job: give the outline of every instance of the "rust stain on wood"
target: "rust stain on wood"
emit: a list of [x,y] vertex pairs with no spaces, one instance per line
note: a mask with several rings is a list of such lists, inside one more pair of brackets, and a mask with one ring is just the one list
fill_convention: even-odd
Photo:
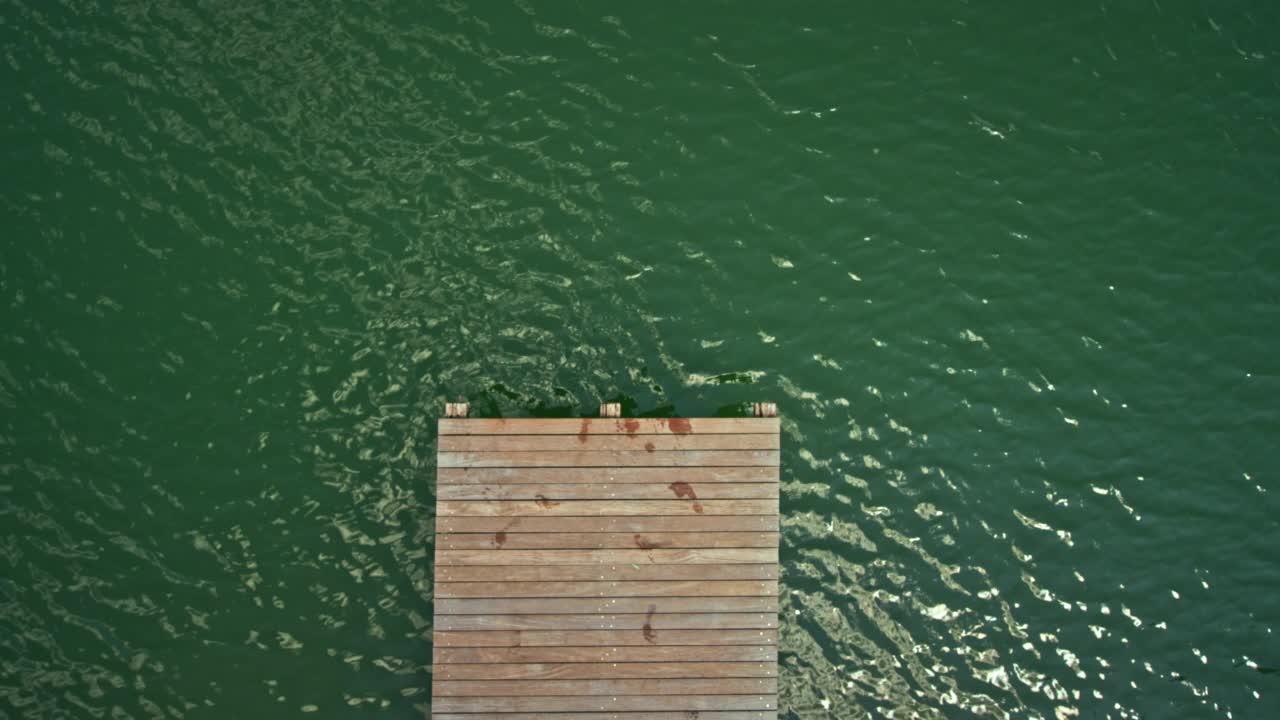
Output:
[[693,488],[689,483],[681,481],[670,483],[669,487],[673,492],[677,498],[688,499],[692,501],[692,508],[695,513],[702,514],[704,510],[703,506],[698,501],[696,493]]
[[656,643],[657,635],[652,626],[653,617],[656,612],[656,605],[650,605],[647,612],[645,622],[642,628],[642,633],[645,640],[651,644]]
[[648,550],[665,547],[668,547],[672,544],[668,542],[661,542],[649,540],[637,533],[634,537],[634,542],[637,547],[641,549]]
[[692,425],[689,419],[682,418],[671,418],[667,420],[668,427],[674,434],[687,434],[692,433]]
[[561,505],[559,504],[561,503],[550,500],[546,496],[539,494],[535,496],[535,503],[542,508],[547,509]]

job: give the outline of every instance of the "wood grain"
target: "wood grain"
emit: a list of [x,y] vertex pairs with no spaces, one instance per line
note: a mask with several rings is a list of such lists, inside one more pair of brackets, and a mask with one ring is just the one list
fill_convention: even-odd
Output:
[[725,581],[686,580],[674,581],[574,582],[570,581],[438,583],[434,597],[441,598],[533,598],[624,597],[757,596],[778,597],[778,585],[776,581]]
[[582,435],[441,435],[437,446],[440,452],[571,451],[630,451],[655,452],[701,450],[778,450],[780,438],[775,434],[747,434],[623,435],[589,434]]
[[693,484],[726,482],[737,483],[779,482],[779,468],[772,466],[718,467],[646,467],[528,468],[437,468],[437,482],[439,486],[454,484],[616,484],[636,483],[666,485],[674,482],[685,482]]
[[724,646],[689,645],[675,646],[577,647],[573,646],[500,648],[438,647],[432,655],[435,665],[562,662],[603,663],[749,662],[776,663],[777,648],[769,646]]
[[493,549],[515,550],[522,549],[608,549],[753,548],[778,546],[778,534],[774,532],[637,533],[528,533],[500,531],[493,533],[442,533],[437,536],[437,548],[444,550]]
[[679,419],[657,418],[584,418],[580,419],[440,419],[438,426],[439,435],[591,435],[670,434],[679,435],[702,434],[779,434],[779,418],[701,418]]
[[691,495],[700,500],[727,499],[775,499],[779,497],[779,483],[719,483],[697,484],[680,481],[667,483],[647,484],[635,483],[613,484],[526,484],[510,485],[502,484],[448,485],[437,488],[437,499],[446,501],[461,500],[522,500],[533,501],[543,497],[561,500],[660,500],[687,499]]
[[438,452],[436,465],[443,468],[476,467],[619,467],[634,466],[657,467],[702,466],[779,466],[779,452],[775,450],[724,450],[649,452],[643,451],[567,451],[547,452],[525,451],[475,452]]
[[566,565],[621,564],[647,565],[654,564],[761,564],[777,562],[777,550],[773,548],[709,548],[705,549],[675,549],[629,550],[611,549],[595,550],[439,550],[436,554],[437,566],[462,565],[466,566],[485,565]]
[[584,532],[644,533],[649,532],[720,532],[724,531],[773,532],[778,530],[778,517],[774,515],[736,516],[717,516],[699,515],[695,514],[676,517],[662,516],[554,517],[504,517],[498,516],[464,517],[455,516],[437,517],[437,533],[506,532],[537,532],[546,533],[563,532],[567,533]]
[[[560,651],[565,651],[563,662],[582,661],[582,657],[611,657],[618,662],[644,662],[675,658],[716,660],[721,659],[753,660],[776,655],[777,629],[731,629],[727,630],[668,630],[650,639],[631,630],[587,631],[570,630],[532,631],[495,630],[491,631],[434,631],[433,641],[436,649],[451,648],[534,650],[542,648],[537,655],[550,660],[500,660],[500,662],[530,662],[555,661]],[[704,646],[707,650],[672,651],[661,654],[648,653],[647,650],[665,647],[695,648]],[[629,647],[643,652],[622,652]],[[489,657],[509,657],[500,652]]]
[[437,501],[437,516],[482,517],[553,516],[558,517],[589,516],[669,516],[746,515],[778,515],[778,499],[750,500],[702,500],[695,497],[685,500],[571,500],[546,497],[527,501]]
[[659,663],[595,663],[453,664],[438,665],[433,672],[436,680],[486,680],[591,679],[760,678],[777,677],[777,665],[770,662],[681,662]]
[[776,693],[777,679],[769,677],[752,678],[688,679],[595,679],[573,680],[436,680],[432,682],[433,698],[514,696],[518,697],[602,695],[613,696],[638,695],[671,695]]
[[606,630],[631,631],[652,645],[666,630],[680,630],[775,629],[778,622],[776,612],[713,612],[649,614],[549,614],[437,615],[434,629],[443,632],[461,632],[507,630]]
[[433,711],[442,713],[455,712],[469,713],[490,712],[616,712],[676,710],[700,712],[706,710],[776,710],[776,692],[757,695],[610,695],[596,696],[588,695],[537,697],[513,696],[463,697],[453,696],[433,698]]
[[605,418],[578,420],[440,420],[437,460],[433,709],[433,718],[447,720],[736,720],[777,720],[778,579],[780,442],[778,418],[682,419]]
[[490,615],[553,614],[643,614],[650,612],[657,614],[676,613],[752,613],[777,612],[778,600],[774,597],[623,597],[619,598],[504,598],[500,599],[438,598],[435,602],[436,615]]
[[430,715],[435,720],[778,720],[777,710],[735,710],[725,712],[710,710],[698,712],[698,716],[692,716],[689,711],[652,712],[628,711],[626,715],[621,715],[616,712],[434,712]]
[[512,582],[577,580],[582,581],[630,581],[702,579],[714,581],[725,580],[773,580],[778,578],[777,564],[769,563],[675,565],[645,565],[624,563],[612,564],[538,566],[483,565],[477,566],[436,566],[437,582],[479,582],[508,581]]

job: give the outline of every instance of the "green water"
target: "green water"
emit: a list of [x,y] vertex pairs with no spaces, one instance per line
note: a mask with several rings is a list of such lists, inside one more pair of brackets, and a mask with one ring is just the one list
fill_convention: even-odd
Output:
[[731,415],[753,400],[776,400],[785,419],[781,706],[784,717],[1255,718],[1280,715],[1280,485],[1280,4],[1264,2],[749,4],[123,2],[0,0],[0,238],[0,718],[418,718],[430,705],[434,423],[445,401],[463,394],[480,416],[582,415],[620,398],[630,414]]

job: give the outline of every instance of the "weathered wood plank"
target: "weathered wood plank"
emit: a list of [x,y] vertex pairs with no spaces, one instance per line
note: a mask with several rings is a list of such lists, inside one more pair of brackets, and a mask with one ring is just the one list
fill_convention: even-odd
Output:
[[[644,662],[683,658],[687,660],[757,660],[777,657],[775,647],[778,641],[777,629],[681,630],[666,630],[655,637],[646,637],[631,630],[584,631],[574,630],[530,631],[499,630],[481,631],[445,631],[437,629],[432,636],[438,657],[484,657],[495,658],[518,657],[526,659],[507,659],[475,660],[479,662],[607,661],[589,659],[599,657],[618,662]],[[458,656],[440,655],[439,650],[445,648],[483,648],[525,650],[545,649],[531,655],[518,653],[514,656],[498,653]],[[708,646],[705,651],[691,650],[687,653],[673,651],[655,654],[645,651],[669,646],[692,648]],[[623,652],[630,646],[641,652]],[[449,662],[471,662],[471,660],[454,659]],[[562,657],[557,654],[561,649],[567,653]]]
[[439,486],[454,484],[619,484],[634,483],[667,485],[673,482],[684,482],[692,484],[725,482],[734,483],[779,482],[779,468],[771,466],[723,466],[719,467],[634,467],[618,468],[604,467],[568,468],[437,468],[437,482]]
[[469,664],[570,662],[599,663],[647,662],[654,663],[683,662],[777,662],[777,648],[773,646],[730,645],[726,646],[699,645],[597,646],[515,647],[506,648],[482,647],[453,647],[437,645],[433,653],[434,664]]
[[566,500],[546,497],[527,501],[437,501],[437,515],[441,517],[456,516],[462,517],[577,516],[677,516],[700,515],[778,515],[778,499],[738,500],[702,500],[695,497],[685,500]]
[[438,615],[435,620],[435,630],[442,632],[477,632],[509,630],[629,630],[643,637],[646,642],[655,642],[660,635],[668,630],[682,630],[771,629],[779,627],[776,613],[716,612],[656,614],[650,616],[646,614],[528,614],[506,615]]
[[437,467],[619,467],[634,466],[657,467],[710,466],[779,466],[779,450],[707,450],[694,451],[647,452],[643,451],[564,451],[560,452],[512,451],[488,452],[438,452]]
[[440,452],[583,451],[634,451],[653,452],[707,450],[779,450],[779,436],[775,434],[632,435],[597,435],[445,435],[439,437],[438,448]]
[[625,563],[615,564],[537,566],[524,565],[436,566],[437,582],[487,582],[502,581],[517,582],[540,581],[634,581],[702,579],[711,581],[728,580],[773,580],[778,578],[778,569],[775,563],[711,564],[687,565],[645,565]]
[[437,583],[435,593],[436,598],[524,598],[621,597],[759,596],[778,596],[778,585],[776,581],[723,581],[685,580],[673,581],[576,582],[569,581],[551,582],[487,582]]
[[452,664],[436,665],[433,675],[436,680],[527,680],[550,679],[568,680],[579,679],[652,679],[765,678],[778,676],[776,663],[754,662],[682,662],[660,663],[611,663],[596,663]]
[[700,485],[676,481],[664,484],[583,484],[449,485],[437,487],[437,499],[443,501],[466,500],[536,500],[540,498],[553,498],[557,500],[659,500],[686,499],[693,496],[701,500],[726,499],[775,499],[779,497],[779,483],[712,483]]
[[711,710],[698,712],[698,717],[692,717],[687,711],[655,712],[634,711],[623,714],[619,712],[432,712],[433,720],[778,720],[778,712],[774,710],[736,710],[725,712]]
[[712,548],[706,549],[602,550],[441,550],[436,553],[437,566],[454,565],[562,565],[607,564],[734,564],[738,563],[761,564],[777,562],[777,550],[773,548]]
[[525,680],[432,680],[433,698],[462,697],[487,697],[510,696],[525,698],[549,696],[630,695],[679,695],[718,694],[735,695],[777,693],[777,678],[752,678],[678,679],[662,678],[656,679]]
[[444,550],[487,549],[598,549],[617,548],[621,549],[694,548],[747,548],[776,547],[778,543],[778,532],[747,533],[743,532],[697,533],[517,533],[500,531],[495,533],[442,533],[437,536],[437,548]]
[[473,697],[437,696],[433,699],[433,711],[443,713],[518,712],[608,712],[679,710],[690,711],[719,710],[776,710],[776,692],[756,695],[608,695],[544,696],[540,697],[506,696]]
[[435,664],[433,717],[449,720],[686,720],[694,712],[703,720],[776,720],[779,451],[778,419],[682,420],[608,420],[442,420],[437,467]]
[[439,435],[521,435],[666,434],[680,435],[699,434],[748,434],[752,433],[777,434],[780,427],[778,418],[600,418],[558,419],[440,419],[438,427]]
[[629,533],[669,532],[769,532],[778,530],[779,520],[776,515],[702,516],[695,515],[690,516],[668,517],[660,516],[551,517],[463,517],[455,516],[437,517],[436,528],[438,533],[526,532],[531,533],[584,532]]
[[516,598],[496,599],[440,598],[435,601],[436,615],[596,614],[623,613],[761,613],[778,611],[777,597],[696,597],[692,598],[672,597],[633,597],[629,598]]

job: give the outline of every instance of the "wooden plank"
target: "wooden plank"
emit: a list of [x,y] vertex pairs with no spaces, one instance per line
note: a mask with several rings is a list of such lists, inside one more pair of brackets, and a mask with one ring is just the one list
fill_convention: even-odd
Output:
[[528,501],[437,501],[437,516],[503,517],[522,516],[644,516],[648,515],[669,516],[708,515],[778,515],[778,499],[742,500],[703,500],[695,498],[684,500],[565,500],[546,497]]
[[485,549],[596,549],[617,548],[621,549],[694,548],[744,548],[777,547],[779,538],[777,532],[663,533],[520,533],[500,531],[496,533],[442,533],[437,535],[437,548],[444,550]]
[[645,565],[617,564],[530,566],[487,565],[483,566],[436,566],[437,582],[483,582],[506,581],[514,582],[575,580],[582,581],[630,581],[702,579],[711,581],[726,580],[773,580],[778,578],[778,569],[775,563],[711,564],[687,565]]
[[568,680],[579,679],[652,679],[764,678],[777,676],[777,663],[755,662],[683,662],[661,663],[610,663],[448,664],[437,665],[433,674],[435,680],[527,680],[550,679]]
[[612,712],[679,710],[688,711],[723,710],[776,710],[776,693],[753,695],[612,695],[544,696],[540,697],[506,696],[473,697],[441,696],[433,697],[433,711],[438,713],[523,712]]
[[620,484],[631,483],[654,484],[669,484],[673,482],[684,482],[692,484],[725,482],[734,483],[779,482],[779,468],[771,466],[717,467],[638,467],[616,468],[605,467],[569,468],[437,468],[437,482],[439,486],[454,484]]
[[687,499],[692,495],[700,500],[723,499],[775,499],[779,497],[779,483],[713,483],[702,485],[676,481],[664,484],[584,484],[449,485],[437,487],[437,498],[444,501],[461,500],[536,500],[540,498],[553,498],[557,500],[594,499],[631,500],[656,500]]
[[689,720],[777,720],[779,429],[777,419],[635,420],[611,418],[595,420],[441,420],[437,464],[433,717],[449,720]]
[[513,598],[497,599],[441,598],[435,601],[436,615],[486,615],[648,613],[752,613],[777,612],[778,602],[776,597],[633,597],[629,598]]
[[[683,658],[687,660],[736,660],[747,661],[775,657],[778,638],[777,629],[681,630],[667,630],[655,637],[646,637],[631,630],[581,631],[574,630],[528,631],[499,630],[489,631],[444,631],[436,629],[432,635],[438,658],[464,657],[438,654],[442,648],[481,648],[525,650],[547,649],[534,654],[518,653],[514,656],[499,653],[471,655],[465,657],[520,658],[526,659],[492,659],[485,662],[542,662],[547,661],[604,662],[591,659],[599,657],[618,662],[645,662]],[[703,651],[653,653],[628,651],[628,646],[641,646],[633,649],[643,651],[665,647],[707,648]],[[448,662],[472,662],[464,659],[453,659]],[[556,654],[561,650],[566,651],[564,657]]]
[[778,530],[779,522],[777,515],[711,516],[710,515],[670,517],[656,516],[560,517],[461,517],[455,516],[437,517],[436,526],[437,533],[514,532],[551,533],[601,532],[616,533],[682,532],[765,532]]
[[776,663],[778,649],[773,646],[751,646],[747,645],[717,646],[704,645],[630,646],[615,647],[603,646],[515,647],[508,648],[480,647],[451,647],[438,645],[433,652],[433,664],[440,665],[514,663],[621,663],[634,662],[657,663],[682,662],[759,662]]
[[701,450],[779,450],[779,436],[775,434],[636,435],[598,435],[447,435],[439,437],[438,448],[439,452],[573,451],[632,451],[655,452]]
[[438,615],[435,619],[435,629],[442,632],[476,632],[507,630],[629,630],[641,636],[648,642],[654,642],[666,630],[774,629],[779,625],[776,612],[757,613],[747,612],[712,612],[699,613],[643,614],[529,614],[497,615]]
[[432,680],[433,698],[514,696],[519,697],[603,695],[714,695],[718,694],[735,695],[777,693],[777,678],[757,677],[753,678],[683,679],[661,678],[655,679],[527,680]]
[[696,717],[685,711],[651,712],[637,711],[621,714],[613,712],[533,713],[433,713],[432,720],[777,720],[777,710],[745,710],[743,711],[699,711]]
[[761,564],[777,562],[777,550],[773,548],[711,548],[707,549],[601,550],[440,550],[436,553],[436,565],[567,565],[612,564]]
[[699,451],[647,452],[643,451],[566,451],[560,452],[512,451],[490,452],[438,452],[437,467],[619,467],[634,466],[657,467],[702,466],[779,466],[779,450],[707,450]]
[[578,582],[567,581],[553,582],[491,582],[437,583],[435,593],[436,598],[466,598],[607,597],[664,596],[679,597],[702,596],[764,596],[775,597],[779,594],[777,581],[721,581],[685,580],[681,581]]
[[623,714],[613,712],[533,713],[433,713],[432,720],[777,720],[777,710],[745,710],[743,711],[700,711],[696,717],[685,711],[651,712],[636,711]]
[[439,435],[515,435],[672,434],[677,435],[700,434],[747,434],[751,433],[778,434],[780,426],[778,418],[609,418],[585,418],[581,419],[440,419],[438,426]]

